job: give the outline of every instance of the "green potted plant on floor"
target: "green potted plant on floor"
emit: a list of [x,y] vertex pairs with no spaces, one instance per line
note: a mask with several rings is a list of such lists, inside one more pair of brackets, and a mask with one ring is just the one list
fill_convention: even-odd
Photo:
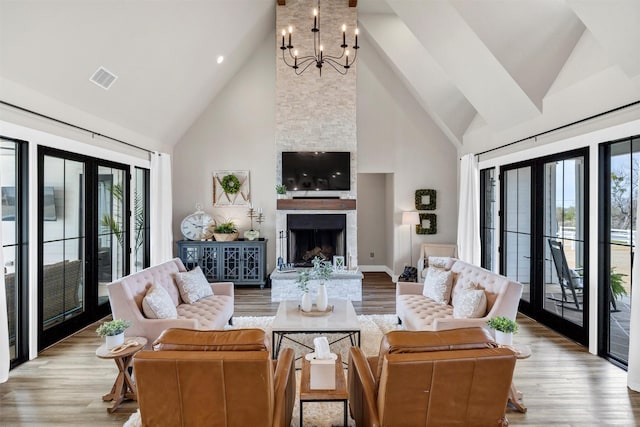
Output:
[[615,267],[612,267],[610,273],[610,285],[612,294],[615,299],[619,299],[622,295],[627,295],[627,292],[623,284],[623,277],[627,276],[627,274],[619,273],[615,272]]
[[515,321],[503,316],[498,317],[494,317],[488,320],[487,324],[491,329],[495,330],[495,336],[497,344],[506,345],[511,345],[513,340],[513,334],[518,332],[518,326]]
[[107,349],[111,349],[115,347],[124,343],[124,332],[127,328],[131,326],[131,322],[127,320],[121,319],[114,319],[114,320],[105,322],[96,329],[96,333],[101,337],[106,337],[106,345]]

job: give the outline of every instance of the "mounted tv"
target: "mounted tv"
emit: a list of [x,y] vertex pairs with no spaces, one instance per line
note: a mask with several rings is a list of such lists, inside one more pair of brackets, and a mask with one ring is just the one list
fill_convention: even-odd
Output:
[[282,184],[286,186],[288,191],[350,191],[350,152],[282,152]]

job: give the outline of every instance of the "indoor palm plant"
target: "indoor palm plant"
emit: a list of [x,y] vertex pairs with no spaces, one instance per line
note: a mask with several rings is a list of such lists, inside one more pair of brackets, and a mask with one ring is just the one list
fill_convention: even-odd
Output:
[[287,189],[286,185],[276,185],[275,188],[278,198],[285,198],[287,193]]
[[503,316],[495,317],[488,320],[487,324],[490,328],[495,330],[495,337],[498,344],[508,345],[512,345],[513,335],[515,332],[516,334],[518,330],[518,326],[515,321]]
[[106,344],[108,350],[122,344],[124,341],[124,331],[131,325],[130,321],[122,319],[114,319],[114,320],[105,322],[96,329],[96,333],[100,336],[106,338]]

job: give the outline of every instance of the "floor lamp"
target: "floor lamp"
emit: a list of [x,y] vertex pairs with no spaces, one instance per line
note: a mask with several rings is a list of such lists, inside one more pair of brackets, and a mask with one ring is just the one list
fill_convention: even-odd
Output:
[[412,236],[413,232],[411,228],[416,225],[420,223],[419,214],[417,211],[407,211],[402,213],[402,225],[409,225],[410,239],[410,266],[413,266],[412,253]]

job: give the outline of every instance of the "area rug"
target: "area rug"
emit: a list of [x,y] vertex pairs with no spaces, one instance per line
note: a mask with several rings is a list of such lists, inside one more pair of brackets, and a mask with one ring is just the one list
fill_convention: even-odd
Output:
[[[382,336],[389,331],[403,328],[397,324],[397,317],[393,315],[358,315],[361,326],[361,347],[367,356],[372,356],[378,354],[379,347]],[[304,427],[318,427],[341,426],[343,422],[343,404],[339,402],[333,403],[307,403],[304,407]],[[250,328],[257,327],[263,329],[271,337],[271,324],[274,316],[264,316],[260,317],[234,317],[234,325],[226,329]],[[348,361],[348,350],[350,346],[349,340],[342,340],[331,347],[332,352],[340,353],[344,361]],[[136,411],[122,427],[141,427],[140,411]],[[307,353],[308,349],[286,340],[281,345],[293,348],[297,356]],[[299,401],[297,398],[293,413],[292,426],[299,426]],[[300,342],[312,342],[313,335],[305,336],[299,335]],[[296,371],[297,391],[299,394],[300,371]],[[353,420],[349,418],[349,426],[355,425]],[[330,334],[325,336],[331,341],[334,336]]]

